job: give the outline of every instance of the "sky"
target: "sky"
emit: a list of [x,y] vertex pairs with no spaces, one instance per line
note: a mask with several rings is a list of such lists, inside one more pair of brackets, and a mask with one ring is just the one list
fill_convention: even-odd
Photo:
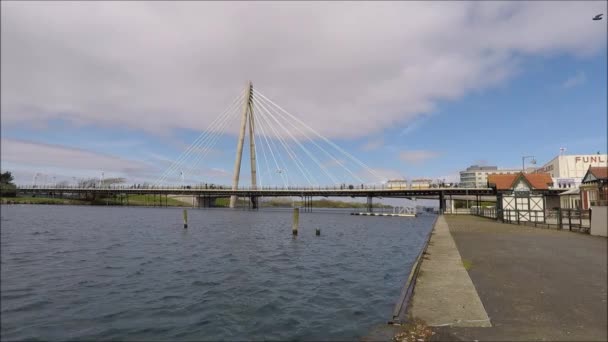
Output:
[[[1,170],[13,172],[18,184],[69,182],[92,177],[125,177],[129,183],[181,182],[198,183],[230,184],[234,166],[241,107],[231,105],[252,80],[255,94],[262,94],[302,122],[292,127],[293,120],[281,119],[280,110],[255,105],[258,175],[265,185],[313,185],[373,183],[394,179],[432,178],[458,181],[458,172],[473,164],[494,165],[503,168],[521,168],[522,156],[534,156],[540,166],[556,156],[562,146],[568,154],[607,153],[607,20],[592,21],[594,15],[607,12],[606,2],[477,1],[421,2],[36,2],[1,1]],[[246,143],[241,172],[241,184],[249,184],[249,155]],[[187,149],[206,130],[218,137],[192,149]],[[228,109],[229,118],[224,126],[212,124]],[[273,152],[284,164],[270,160]],[[280,139],[285,139],[288,148],[281,148]],[[261,133],[265,126],[270,143]]]

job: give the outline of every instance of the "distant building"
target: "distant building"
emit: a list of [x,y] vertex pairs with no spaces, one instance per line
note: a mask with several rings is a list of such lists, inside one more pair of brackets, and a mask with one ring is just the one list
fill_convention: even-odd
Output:
[[545,222],[545,204],[544,195],[552,185],[552,177],[547,173],[525,173],[520,171],[518,174],[494,174],[488,176],[487,186],[496,190],[497,194],[497,215],[499,219],[519,222],[522,221]]
[[554,183],[554,188],[568,189],[569,188],[578,188],[583,178],[587,172],[590,166],[597,167],[608,167],[608,154],[596,154],[594,155],[560,155],[555,157],[547,163],[534,171],[537,173],[549,173],[553,179]]
[[608,206],[608,167],[594,167],[590,166],[583,178],[580,187],[580,194],[582,209],[588,209],[592,206]]
[[426,189],[431,188],[432,180],[430,179],[413,179],[411,182],[411,188],[414,189]]
[[388,180],[386,184],[389,189],[407,189],[408,187],[408,185],[407,180],[403,179],[400,180],[398,179],[394,180]]
[[500,169],[496,166],[486,166],[472,165],[465,170],[460,172],[460,182],[459,187],[472,188],[483,188],[487,187],[488,175],[499,174],[516,174],[521,172],[521,169]]
[[560,204],[560,209],[580,209],[580,192],[579,188],[575,187],[559,194]]

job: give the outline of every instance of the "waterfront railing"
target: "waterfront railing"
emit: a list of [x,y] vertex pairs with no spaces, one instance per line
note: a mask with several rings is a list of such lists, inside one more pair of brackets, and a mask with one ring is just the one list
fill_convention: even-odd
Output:
[[486,208],[471,208],[471,214],[478,216],[494,219],[505,223],[522,225],[553,229],[567,229],[570,231],[576,231],[585,233],[589,233],[592,214],[592,209],[562,209],[544,210],[508,209]]

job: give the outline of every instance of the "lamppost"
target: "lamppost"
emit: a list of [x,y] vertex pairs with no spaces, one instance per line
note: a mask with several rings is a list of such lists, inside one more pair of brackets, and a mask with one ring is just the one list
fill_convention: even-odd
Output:
[[530,163],[534,165],[536,164],[535,156],[522,156],[522,172],[525,172],[525,159],[530,158],[532,159]]

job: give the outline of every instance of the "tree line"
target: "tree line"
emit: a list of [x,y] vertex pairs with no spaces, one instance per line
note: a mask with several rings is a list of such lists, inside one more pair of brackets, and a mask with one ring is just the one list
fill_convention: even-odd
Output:
[[0,174],[0,196],[3,197],[16,197],[16,185],[13,183],[14,177],[9,170]]

